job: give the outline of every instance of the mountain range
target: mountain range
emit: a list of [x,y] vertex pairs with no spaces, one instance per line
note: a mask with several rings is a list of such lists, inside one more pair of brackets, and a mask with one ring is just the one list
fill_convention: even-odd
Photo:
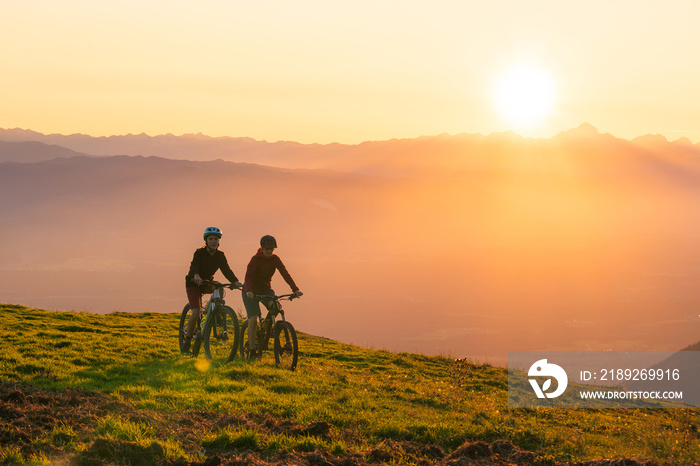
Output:
[[[276,235],[280,244],[278,253],[306,296],[289,305],[289,319],[304,331],[374,347],[482,358],[499,364],[508,351],[535,349],[637,349],[674,350],[698,340],[700,225],[696,217],[700,203],[700,147],[685,140],[670,142],[656,135],[624,141],[585,124],[549,139],[530,139],[511,134],[436,136],[345,145],[313,145],[191,135],[90,137],[82,135],[45,135],[25,130],[0,130],[0,301],[40,307],[105,312],[116,310],[178,312],[184,304],[184,276],[203,229],[213,224],[223,229],[222,247],[240,278],[263,233]],[[272,284],[283,293],[287,285],[277,276]],[[232,295],[229,302],[240,309],[240,297]]]
[[[103,137],[93,137],[85,135],[46,135],[29,130],[0,128],[0,143],[40,143],[67,149],[82,154],[98,156],[127,155],[155,156],[178,160],[207,161],[219,159],[234,162],[245,162],[284,168],[328,169],[396,177],[410,175],[424,177],[426,173],[483,170],[524,170],[547,171],[580,176],[582,168],[592,175],[640,170],[668,169],[679,162],[682,168],[697,171],[697,166],[687,162],[700,152],[700,144],[693,144],[685,138],[670,142],[660,135],[647,135],[630,141],[603,134],[588,123],[559,134],[551,139],[526,139],[513,133],[442,135],[383,141],[370,141],[355,145],[333,144],[305,144],[283,141],[269,143],[248,138],[210,137],[199,134],[149,136],[145,134]],[[2,147],[0,161],[19,161],[11,147]],[[26,148],[27,161],[37,161],[37,154]],[[45,148],[45,158],[71,156],[55,154]]]

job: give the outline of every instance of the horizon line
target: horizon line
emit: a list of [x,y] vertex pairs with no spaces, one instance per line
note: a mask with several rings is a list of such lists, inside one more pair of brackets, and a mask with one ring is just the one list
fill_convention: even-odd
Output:
[[53,132],[45,133],[31,129],[18,127],[10,128],[0,128],[0,131],[17,131],[33,133],[48,137],[54,136],[67,137],[81,136],[96,139],[103,139],[133,137],[146,137],[152,139],[164,137],[184,138],[189,137],[197,137],[209,139],[243,139],[270,144],[296,144],[306,146],[357,146],[368,143],[380,143],[384,142],[417,140],[427,138],[473,136],[485,137],[500,136],[518,137],[524,140],[551,140],[563,134],[579,131],[584,131],[631,142],[641,138],[656,137],[662,138],[668,143],[688,143],[694,146],[700,146],[700,141],[696,142],[685,136],[676,139],[672,139],[660,133],[648,133],[630,138],[620,137],[608,132],[603,132],[593,124],[584,122],[577,126],[562,130],[549,137],[537,137],[523,135],[514,130],[493,131],[489,133],[469,132],[451,133],[447,132],[406,137],[395,137],[384,139],[369,139],[354,143],[340,142],[302,142],[285,139],[271,141],[266,139],[258,139],[248,136],[212,136],[202,132],[177,134],[171,133],[149,134],[145,132],[120,134],[104,135],[97,136],[92,134],[78,132],[66,134]]

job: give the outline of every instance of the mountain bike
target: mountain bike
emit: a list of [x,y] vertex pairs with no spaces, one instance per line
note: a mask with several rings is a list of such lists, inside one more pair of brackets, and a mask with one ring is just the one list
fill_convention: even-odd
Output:
[[254,295],[264,304],[268,311],[266,317],[258,319],[257,332],[257,351],[251,351],[248,336],[248,321],[246,320],[241,324],[239,341],[241,356],[245,359],[252,359],[261,356],[264,350],[269,350],[269,343],[271,336],[273,340],[273,347],[276,364],[280,367],[291,370],[295,370],[298,359],[298,347],[297,336],[292,324],[285,320],[285,316],[280,300],[291,300],[300,297],[294,294],[286,295]]
[[[212,281],[203,281],[202,284],[215,287],[211,297],[202,310],[193,335],[191,351],[193,357],[197,357],[203,345],[206,358],[223,363],[226,363],[234,359],[239,346],[238,340],[239,334],[239,323],[237,314],[230,307],[225,305],[224,297],[225,293],[224,288],[237,289],[234,284],[224,284]],[[179,345],[182,352],[186,334],[186,328],[191,312],[189,302],[182,310],[179,326]]]

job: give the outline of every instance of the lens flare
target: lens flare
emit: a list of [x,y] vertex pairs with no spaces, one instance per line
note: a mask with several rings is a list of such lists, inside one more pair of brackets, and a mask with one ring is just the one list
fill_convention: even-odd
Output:
[[201,373],[205,373],[209,370],[211,366],[211,362],[209,360],[205,359],[199,359],[195,362],[194,366],[197,371]]

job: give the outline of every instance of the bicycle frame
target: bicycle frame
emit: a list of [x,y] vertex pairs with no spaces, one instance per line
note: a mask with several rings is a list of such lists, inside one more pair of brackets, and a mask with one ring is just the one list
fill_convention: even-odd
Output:
[[224,305],[225,303],[222,293],[220,293],[220,290],[223,291],[224,286],[220,284],[216,284],[212,282],[204,282],[210,284],[217,286],[217,287],[212,294],[207,303],[206,306],[203,307],[202,312],[204,316],[204,321],[201,322],[200,334],[203,338],[206,325],[208,320],[213,314],[213,310],[216,306],[218,304]]
[[[227,284],[206,280],[201,283],[207,285],[212,285],[214,289],[206,305],[202,307],[200,315],[196,323],[196,327],[192,337],[192,354],[196,357],[199,353],[201,345],[204,341],[207,357],[211,358],[209,346],[210,336],[209,332],[213,332],[214,338],[218,339],[217,335],[219,330],[224,332],[219,334],[224,340],[228,340],[228,335],[226,318],[222,318],[221,322],[217,318],[220,314],[215,310],[220,309],[227,309],[232,320],[234,317],[233,312],[229,307],[225,305],[224,294],[225,296],[224,287],[237,288],[232,284]],[[182,349],[184,330],[184,326],[186,326],[185,316],[187,311],[183,310],[180,326],[180,346]],[[238,334],[237,318],[236,317],[233,330],[234,335]],[[236,348],[235,337],[233,347]],[[235,349],[232,354],[235,356]],[[185,309],[189,308],[188,304]]]
[[268,312],[264,318],[260,315],[260,319],[256,316],[257,325],[255,326],[256,350],[252,352],[249,346],[250,338],[249,332],[252,321],[248,319],[240,328],[239,346],[241,357],[246,358],[259,359],[264,351],[270,350],[270,339],[274,339],[273,351],[277,366],[291,370],[295,370],[298,358],[298,342],[295,329],[291,323],[286,321],[285,314],[280,301],[284,299],[290,300],[300,297],[295,294],[284,295],[254,295],[266,307]]
[[[261,302],[267,310],[267,313],[265,317],[260,316],[260,320],[258,323],[258,329],[263,330],[262,339],[258,341],[258,346],[266,350],[269,350],[269,341],[277,319],[277,316],[281,316],[281,320],[285,321],[284,311],[279,301],[279,297],[275,297],[267,295],[256,295],[257,298],[261,298]],[[270,322],[268,326],[264,326],[266,322]],[[269,303],[265,303],[262,299],[264,298]]]

